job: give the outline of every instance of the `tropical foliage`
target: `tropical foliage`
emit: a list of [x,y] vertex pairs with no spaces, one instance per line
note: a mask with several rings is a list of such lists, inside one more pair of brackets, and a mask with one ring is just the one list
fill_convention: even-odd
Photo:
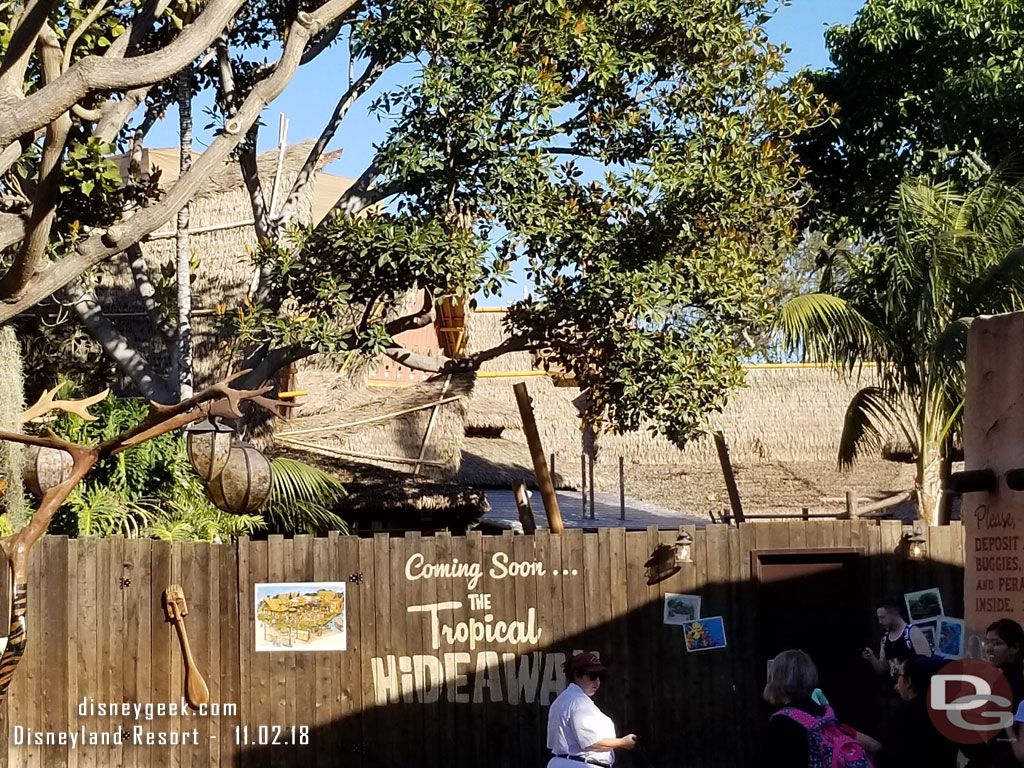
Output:
[[[208,500],[199,477],[193,472],[187,457],[184,434],[179,431],[157,437],[97,464],[93,471],[73,490],[66,503],[51,525],[51,532],[77,536],[147,536],[171,541],[227,539],[263,531],[271,533],[324,533],[329,530],[347,531],[347,524],[331,510],[344,491],[337,479],[315,467],[284,458],[271,461],[275,474],[271,494],[259,515],[233,515],[219,509]],[[75,443],[89,444],[108,439],[144,418],[147,406],[142,401],[108,398],[92,408],[98,420],[90,423],[73,414],[63,413],[53,427],[57,434]]]
[[796,297],[783,306],[777,321],[790,348],[800,350],[806,359],[828,363],[850,373],[866,361],[877,362],[879,385],[860,389],[849,406],[842,432],[839,463],[848,464],[867,448],[875,448],[894,435],[908,443],[917,466],[917,489],[920,514],[934,521],[940,520],[940,478],[960,431],[967,329],[975,316],[1024,307],[1024,185],[995,177],[963,193],[951,182],[904,181],[891,208],[892,225],[884,236],[859,248],[835,252],[834,260],[823,273],[819,292]]

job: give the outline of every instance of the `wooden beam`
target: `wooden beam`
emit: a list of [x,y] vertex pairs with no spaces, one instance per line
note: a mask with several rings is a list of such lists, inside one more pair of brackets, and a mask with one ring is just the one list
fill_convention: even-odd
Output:
[[744,521],[744,516],[732,466],[725,438],[721,431],[714,432],[714,438],[732,510],[732,517],[739,523]]
[[535,473],[548,519],[549,528],[552,533],[561,533],[564,529],[557,498],[536,424],[532,403],[525,384],[521,382],[513,386],[523,425],[524,431],[533,462]]

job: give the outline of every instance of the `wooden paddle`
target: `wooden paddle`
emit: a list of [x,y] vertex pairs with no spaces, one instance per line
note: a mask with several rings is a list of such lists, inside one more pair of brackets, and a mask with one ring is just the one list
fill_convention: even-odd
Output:
[[162,605],[167,621],[175,625],[185,664],[185,698],[189,706],[194,710],[198,710],[200,706],[209,703],[210,696],[208,686],[200,673],[192,655],[184,620],[188,612],[183,589],[180,585],[171,585],[162,593]]

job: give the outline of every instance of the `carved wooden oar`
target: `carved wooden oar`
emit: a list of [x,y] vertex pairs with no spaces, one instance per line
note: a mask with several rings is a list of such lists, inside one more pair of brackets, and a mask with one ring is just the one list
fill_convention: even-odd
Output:
[[209,703],[210,696],[208,686],[200,673],[192,655],[184,621],[184,617],[188,612],[183,589],[180,585],[171,585],[162,594],[162,605],[167,621],[175,625],[185,664],[185,699],[192,709],[197,710],[202,705]]

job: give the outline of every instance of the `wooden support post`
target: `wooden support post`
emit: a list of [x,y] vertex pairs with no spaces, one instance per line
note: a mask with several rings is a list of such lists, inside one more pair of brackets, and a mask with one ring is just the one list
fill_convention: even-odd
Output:
[[531,506],[528,492],[525,484],[521,482],[514,485],[514,496],[520,521],[523,527],[524,534],[531,535],[536,532],[536,523]]
[[587,519],[587,457],[585,451],[581,456],[581,519]]
[[744,516],[732,466],[724,436],[721,431],[715,431],[714,439],[723,473],[732,511],[732,516],[738,524],[744,522]]
[[596,519],[595,489],[594,470],[594,457],[592,454],[589,458],[589,471],[588,475],[589,485],[590,515],[592,520]]
[[554,482],[556,475],[556,454],[551,452],[550,459],[550,472],[553,482]]
[[851,520],[857,516],[857,512],[858,500],[855,492],[851,490],[847,490],[845,495],[846,499],[846,517]]
[[810,519],[809,514],[809,510],[807,507],[803,507],[805,508],[802,508],[802,520],[807,521]]
[[620,502],[620,520],[626,520],[625,503],[625,492],[624,469],[624,457],[620,456],[619,459],[619,480]]
[[549,524],[549,528],[552,533],[561,533],[564,527],[556,495],[537,427],[530,398],[525,383],[519,382],[513,387],[523,424],[524,431],[533,462],[534,468]]

